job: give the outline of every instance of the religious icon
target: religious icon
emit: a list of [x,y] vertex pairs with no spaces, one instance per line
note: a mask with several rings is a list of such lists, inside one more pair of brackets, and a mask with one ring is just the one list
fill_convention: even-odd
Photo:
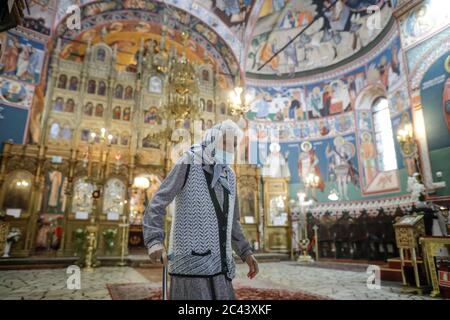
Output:
[[200,99],[200,110],[205,111],[206,111],[206,106],[205,101],[204,99]]
[[133,99],[133,88],[130,86],[128,86],[125,90],[125,98],[126,100],[130,100]]
[[94,107],[92,103],[90,102],[86,104],[84,110],[84,115],[88,116],[92,116],[93,114]]
[[54,140],[59,139],[60,135],[60,133],[61,129],[59,124],[57,123],[53,123],[50,127],[50,129],[49,134],[50,138]]
[[63,98],[59,97],[58,97],[55,102],[54,107],[54,111],[63,111],[64,109],[64,103]]
[[62,130],[61,132],[61,136],[63,140],[70,141],[72,138],[72,132],[71,128],[67,125],[65,125]]
[[124,202],[126,194],[126,189],[125,185],[121,180],[116,178],[112,178],[106,182],[105,188],[104,199],[103,210],[105,214],[115,213],[119,216],[123,214],[124,210]]
[[[447,81],[444,88],[443,97],[443,98],[444,118],[448,128],[448,129],[450,133],[450,79],[447,79]],[[450,73],[450,55],[448,59],[447,58],[447,63],[449,63],[449,67],[448,68]]]
[[73,91],[77,91],[78,89],[78,78],[73,76],[73,77],[70,78],[69,85],[69,90]]
[[209,81],[209,71],[207,70],[203,70],[202,73],[202,77],[203,81]]
[[66,112],[73,113],[75,109],[75,103],[73,99],[68,99],[65,105],[64,111]]
[[13,103],[20,103],[26,100],[27,96],[27,90],[24,85],[23,85],[18,82],[8,81],[4,81],[4,82],[0,84],[1,86],[0,90],[1,92],[1,96],[7,101]]
[[121,108],[120,106],[116,106],[113,110],[113,119],[116,120],[120,120],[121,118]]
[[99,50],[98,48],[97,55],[97,60],[101,62],[104,62],[106,58],[106,52],[105,50],[100,48]]
[[101,81],[99,82],[98,95],[103,96],[107,95],[106,94],[106,85],[104,81]]
[[213,103],[211,100],[208,100],[207,103],[207,107],[206,111],[209,112],[214,112],[214,108]]
[[375,177],[377,173],[376,163],[377,155],[377,151],[371,133],[366,131],[361,134],[360,154],[363,164],[363,170],[364,170],[363,174],[365,185],[368,186],[372,182]]
[[262,172],[263,176],[274,178],[290,178],[290,172],[288,164],[288,154],[282,154],[280,145],[277,143],[271,143],[269,148],[270,152],[265,161],[264,166]]
[[[320,170],[319,163],[319,159],[315,151],[311,142],[305,141],[300,145],[301,151],[298,162],[298,170],[300,181],[302,181],[304,185],[306,190],[310,189],[307,182],[309,177],[313,175],[319,178],[319,183],[317,187],[319,189],[323,192],[325,186],[323,180]],[[316,188],[311,188],[314,196]]]
[[329,175],[335,178],[339,194],[342,200],[349,200],[348,189],[348,185],[351,181],[356,186],[358,182],[357,171],[352,163],[352,160],[356,153],[356,149],[353,143],[345,140],[342,136],[339,136],[334,139],[333,146],[327,145],[326,152],[326,156],[328,159],[328,165]]
[[149,92],[154,93],[161,93],[162,91],[162,79],[156,76],[152,76],[149,80]]
[[123,114],[122,120],[125,121],[130,121],[131,113],[131,108],[129,107],[125,108],[124,107]]
[[98,117],[103,117],[104,108],[102,104],[97,104],[96,108],[95,109],[95,116]]
[[83,129],[81,132],[81,140],[87,142],[89,141],[90,137],[90,130],[88,129]]
[[121,145],[126,146],[128,145],[129,141],[129,135],[127,133],[123,133],[125,134],[122,134],[121,139]]
[[67,76],[65,75],[60,75],[57,87],[60,89],[66,89],[67,83]]
[[74,187],[72,207],[72,213],[80,212],[84,212],[89,213],[92,211],[93,199],[94,185],[90,183],[83,179],[80,179],[75,182]]
[[147,111],[145,113],[145,117],[144,121],[145,123],[153,125],[160,124],[160,118],[158,115],[158,110],[156,107],[152,107]]
[[87,89],[87,93],[91,94],[95,94],[96,92],[96,84],[95,80],[89,80]]
[[115,98],[119,99],[123,99],[123,90],[124,90],[122,85],[117,85],[115,91]]

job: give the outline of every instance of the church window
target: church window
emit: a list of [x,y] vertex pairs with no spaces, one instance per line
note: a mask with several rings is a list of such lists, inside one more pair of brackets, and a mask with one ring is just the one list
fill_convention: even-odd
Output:
[[373,112],[374,128],[376,147],[378,155],[377,161],[379,170],[383,172],[395,170],[398,168],[397,161],[393,130],[390,115],[389,105],[388,101],[384,96],[376,100],[373,105]]

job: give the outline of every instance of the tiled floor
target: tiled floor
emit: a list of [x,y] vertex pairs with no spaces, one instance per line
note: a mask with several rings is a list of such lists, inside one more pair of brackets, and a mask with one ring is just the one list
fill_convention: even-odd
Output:
[[[237,278],[235,283],[241,285],[248,285],[260,288],[277,288],[295,290],[301,290],[305,292],[329,297],[335,299],[363,300],[368,299],[430,299],[426,296],[417,296],[406,292],[397,284],[382,285],[381,289],[369,290],[366,284],[368,275],[363,272],[345,271],[319,268],[305,267],[292,262],[260,263],[260,274],[255,280],[248,280],[246,276],[247,270],[246,265],[239,264],[237,270]],[[127,267],[101,267],[92,272],[81,272],[81,290],[69,290],[66,283],[69,276],[64,269],[28,270],[18,270],[0,271],[0,299],[111,299],[105,284],[134,283],[148,283],[156,287],[161,285],[160,278],[161,270],[156,268],[144,269],[135,269]]]

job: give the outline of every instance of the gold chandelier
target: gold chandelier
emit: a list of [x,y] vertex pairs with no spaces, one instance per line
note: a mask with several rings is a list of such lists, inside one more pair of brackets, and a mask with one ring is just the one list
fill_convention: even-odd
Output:
[[[166,109],[175,119],[186,118],[194,119],[192,118],[200,112],[198,102],[199,86],[197,73],[194,64],[189,61],[186,56],[185,51],[180,58],[172,57],[169,66],[167,93],[167,104]],[[187,32],[182,32],[184,49],[187,47],[187,40],[189,36]]]
[[240,71],[239,70],[235,81],[236,87],[229,93],[228,107],[231,112],[231,114],[235,115],[239,115],[243,116],[245,114],[250,111],[252,102],[254,98],[251,94],[246,91],[245,88],[244,82],[239,75]]

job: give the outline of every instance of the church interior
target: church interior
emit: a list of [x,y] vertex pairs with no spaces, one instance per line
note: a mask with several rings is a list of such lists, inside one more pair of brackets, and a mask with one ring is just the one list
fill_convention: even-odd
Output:
[[[161,300],[162,267],[150,264],[143,236],[143,217],[146,207],[178,159],[205,131],[226,120],[233,120],[245,134],[232,167],[235,173],[242,229],[260,265],[260,272],[254,280],[246,278],[247,267],[236,257],[236,278],[233,282],[238,299],[327,300],[435,300],[450,299],[450,3],[440,0],[14,0],[0,4],[0,300],[66,299]],[[168,209],[164,228],[169,235],[173,206]]]

